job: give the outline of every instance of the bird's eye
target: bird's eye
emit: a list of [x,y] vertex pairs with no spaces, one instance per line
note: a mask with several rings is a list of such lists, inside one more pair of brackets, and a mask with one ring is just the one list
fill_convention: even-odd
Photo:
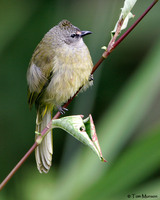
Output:
[[79,37],[79,35],[74,33],[74,34],[71,35],[72,38],[77,37]]
[[73,39],[76,35],[77,34],[72,34],[71,36]]

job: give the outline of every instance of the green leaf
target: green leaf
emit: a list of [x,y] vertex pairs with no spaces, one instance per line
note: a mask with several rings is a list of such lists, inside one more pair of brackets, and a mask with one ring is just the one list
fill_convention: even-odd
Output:
[[130,19],[134,17],[134,15],[130,12],[133,7],[135,4],[137,0],[125,0],[123,8],[121,8],[122,11],[121,12],[118,20],[114,28],[111,32],[111,36],[112,38],[115,33],[116,32],[119,21],[123,19],[124,20],[123,22],[123,26],[122,24],[121,30],[123,30],[127,27],[129,20]]
[[135,4],[137,0],[125,0],[123,8],[120,10],[122,10],[121,14],[123,17],[124,20],[128,15],[132,9]]
[[70,134],[78,140],[84,144],[89,146],[98,156],[102,161],[106,162],[107,161],[103,158],[102,154],[98,140],[96,133],[96,132],[92,117],[90,114],[89,117],[83,120],[82,117],[84,116],[80,115],[75,115],[73,116],[69,116],[58,119],[56,119],[52,120],[52,128],[60,128],[64,130]]

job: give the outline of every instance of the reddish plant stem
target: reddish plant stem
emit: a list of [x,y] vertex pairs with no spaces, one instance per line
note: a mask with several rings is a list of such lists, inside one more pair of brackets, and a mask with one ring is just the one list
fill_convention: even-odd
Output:
[[104,57],[101,57],[99,60],[94,66],[92,70],[91,74],[93,74],[99,66],[105,59]]
[[[95,65],[92,70],[91,74],[93,74],[102,62],[107,58],[114,48],[120,44],[123,40],[136,26],[150,10],[158,1],[159,0],[154,0],[152,3],[146,10],[137,20],[116,42],[115,41],[116,38],[114,38],[114,40],[110,42],[107,49],[103,54],[101,58],[99,60]],[[2,182],[0,185],[0,190],[4,189],[3,188],[16,172],[20,167],[26,160],[35,149],[38,145],[38,144],[36,141],[31,148],[29,150],[13,169],[8,175]],[[52,123],[52,121],[47,125],[47,126],[41,133],[41,135],[37,137],[37,139],[39,138],[40,139],[45,135],[50,128]],[[79,92],[81,88],[80,88],[72,98],[68,100],[68,102],[62,107],[66,108],[71,102]],[[62,114],[59,112],[57,112],[55,116],[54,116],[52,120],[59,118],[59,116]]]
[[126,37],[139,23],[145,16],[152,8],[158,1],[159,0],[154,0],[152,3],[144,12],[136,21],[122,36],[116,41],[113,47],[114,48],[122,42],[125,37],[126,39]]
[[22,158],[12,170],[8,175],[3,181],[0,185],[0,190],[2,190],[2,189],[7,183],[15,173],[21,166],[25,161],[31,154],[35,149],[37,147],[37,143],[34,143],[33,145],[29,150]]

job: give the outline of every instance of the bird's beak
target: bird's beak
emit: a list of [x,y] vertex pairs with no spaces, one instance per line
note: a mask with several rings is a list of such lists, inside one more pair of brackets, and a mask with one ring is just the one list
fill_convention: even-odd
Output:
[[81,37],[83,37],[89,34],[93,34],[92,33],[91,31],[81,31]]

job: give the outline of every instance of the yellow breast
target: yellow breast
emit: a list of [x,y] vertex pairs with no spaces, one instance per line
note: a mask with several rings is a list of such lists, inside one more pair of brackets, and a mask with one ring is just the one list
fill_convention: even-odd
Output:
[[61,48],[57,49],[53,64],[53,76],[47,88],[46,89],[46,93],[44,96],[44,101],[48,104],[50,104],[54,106],[59,106],[64,103],[77,92],[80,87],[87,84],[88,83],[88,79],[92,69],[93,65],[90,54],[86,45],[83,43],[82,47],[78,48],[74,47],[70,48],[67,44],[62,50]]

